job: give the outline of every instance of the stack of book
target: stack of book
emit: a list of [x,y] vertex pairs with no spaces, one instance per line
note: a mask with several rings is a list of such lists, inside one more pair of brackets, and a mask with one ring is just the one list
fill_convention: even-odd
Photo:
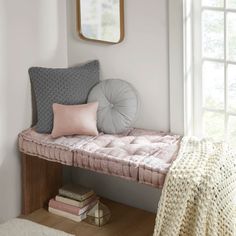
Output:
[[59,189],[59,195],[49,201],[49,209],[48,207],[49,212],[68,218],[77,222],[79,222],[86,218],[87,212],[97,203],[99,199],[96,195],[94,191],[78,185],[70,185],[72,184],[64,186],[63,187]]

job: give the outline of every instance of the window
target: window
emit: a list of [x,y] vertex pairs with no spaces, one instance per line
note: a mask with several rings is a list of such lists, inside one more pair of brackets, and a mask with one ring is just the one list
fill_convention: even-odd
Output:
[[[191,27],[185,26],[185,48],[187,52],[185,56],[186,61],[191,61],[193,82],[192,88],[193,98],[193,132],[195,135],[214,138],[216,141],[221,140],[226,140],[236,147],[236,0],[192,0],[186,1],[191,6],[189,11],[186,4],[185,15],[185,22],[187,22],[192,15]],[[192,36],[192,46],[189,50],[187,46],[189,40],[187,36],[190,32]],[[185,81],[187,95],[189,81]],[[187,15],[187,10],[192,13]],[[186,67],[184,73],[188,73]],[[189,98],[185,95],[185,100]],[[192,54],[189,56],[190,50]]]

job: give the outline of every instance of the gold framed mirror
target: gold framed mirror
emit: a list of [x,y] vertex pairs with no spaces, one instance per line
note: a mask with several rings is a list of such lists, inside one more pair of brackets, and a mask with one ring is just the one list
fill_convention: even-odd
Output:
[[116,44],[121,42],[124,38],[124,0],[77,0],[77,25],[78,31],[80,38],[85,40],[94,41],[112,44]]

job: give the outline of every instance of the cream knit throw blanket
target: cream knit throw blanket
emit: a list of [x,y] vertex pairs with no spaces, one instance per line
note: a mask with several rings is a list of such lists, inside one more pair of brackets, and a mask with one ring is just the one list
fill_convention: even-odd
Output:
[[236,234],[234,227],[235,219],[235,209],[233,203],[233,199],[236,195],[236,156],[225,143],[213,143],[208,140],[199,140],[195,138],[184,137],[182,141],[178,156],[176,160],[173,164],[167,176],[160,201],[155,225],[154,236],[175,236],[179,235],[190,236],[235,236]]

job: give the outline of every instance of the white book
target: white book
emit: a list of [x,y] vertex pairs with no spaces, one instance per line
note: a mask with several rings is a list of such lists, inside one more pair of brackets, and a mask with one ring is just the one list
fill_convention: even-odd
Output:
[[86,212],[83,214],[78,216],[73,214],[62,211],[51,207],[50,208],[49,206],[48,211],[51,213],[67,218],[77,222],[80,222],[86,218],[87,214],[87,212]]
[[81,208],[94,201],[99,199],[100,198],[95,195],[89,198],[88,198],[81,202],[82,201],[79,201],[65,197],[59,195],[58,194],[55,198],[56,201],[60,202],[73,206]]

